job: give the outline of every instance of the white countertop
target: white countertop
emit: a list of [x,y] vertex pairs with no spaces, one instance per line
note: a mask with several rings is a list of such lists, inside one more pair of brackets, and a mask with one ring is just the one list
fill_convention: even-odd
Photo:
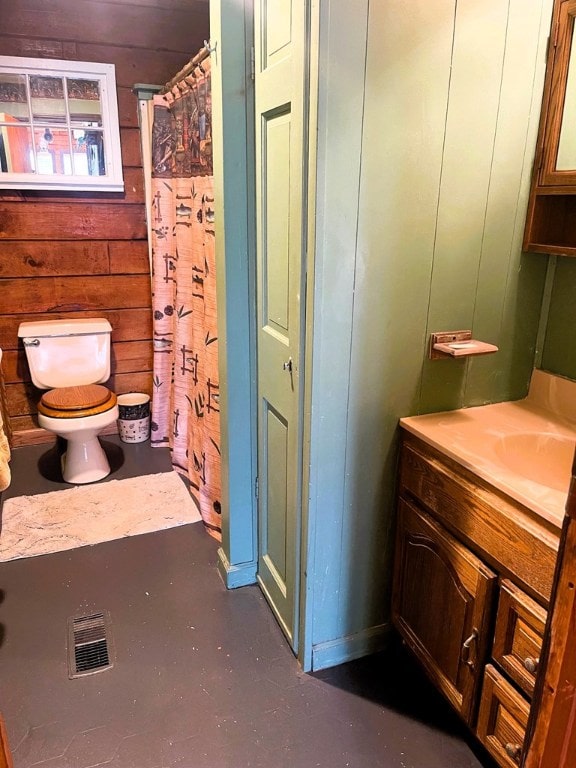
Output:
[[402,427],[530,509],[560,529],[563,520],[576,442],[576,383],[535,369],[528,397],[522,401],[500,403],[400,419]]

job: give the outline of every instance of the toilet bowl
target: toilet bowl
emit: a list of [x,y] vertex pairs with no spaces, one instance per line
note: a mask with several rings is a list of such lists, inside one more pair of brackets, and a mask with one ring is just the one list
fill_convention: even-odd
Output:
[[97,435],[119,418],[116,395],[101,384],[110,377],[110,340],[111,326],[106,319],[30,322],[21,324],[18,333],[23,340],[33,382],[38,388],[46,390],[38,405],[38,422],[40,426],[67,441],[66,450],[62,458],[62,470],[64,481],[75,484],[91,483],[104,478],[110,473],[109,463]]

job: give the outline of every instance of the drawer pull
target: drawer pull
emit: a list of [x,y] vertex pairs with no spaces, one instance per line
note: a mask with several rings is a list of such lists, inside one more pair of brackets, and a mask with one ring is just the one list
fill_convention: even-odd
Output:
[[519,763],[520,758],[522,750],[522,746],[518,744],[510,743],[505,744],[505,751],[508,756],[515,761]]
[[524,661],[524,667],[529,673],[534,674],[538,667],[539,662],[539,658],[527,657]]
[[478,638],[478,630],[474,628],[471,634],[464,642],[462,647],[461,656],[461,660],[473,670],[474,670],[474,661],[471,657],[472,649],[472,645],[475,644]]

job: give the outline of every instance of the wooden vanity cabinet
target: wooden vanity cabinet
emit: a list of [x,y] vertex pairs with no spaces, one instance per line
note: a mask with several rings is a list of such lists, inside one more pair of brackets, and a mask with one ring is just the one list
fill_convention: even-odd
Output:
[[436,684],[468,724],[472,724],[475,713],[478,687],[481,683],[488,636],[489,618],[496,587],[496,575],[430,517],[405,500],[400,500],[399,509],[395,589],[393,604],[394,621]]
[[442,692],[502,768],[519,767],[524,756],[524,738],[539,663],[559,541],[559,530],[410,433],[403,432],[399,471],[398,507],[392,607],[393,623],[434,684]]

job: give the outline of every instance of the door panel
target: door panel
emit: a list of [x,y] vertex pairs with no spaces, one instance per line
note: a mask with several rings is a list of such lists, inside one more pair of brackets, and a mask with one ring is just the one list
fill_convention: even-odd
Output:
[[289,468],[288,447],[288,425],[284,419],[269,406],[267,413],[266,450],[264,458],[267,470],[267,496],[265,503],[267,509],[275,513],[263,522],[262,537],[267,564],[280,590],[285,594],[286,570],[286,543],[287,539],[286,524],[288,517],[286,491]]
[[305,156],[304,99],[305,3],[294,0],[257,0],[255,8],[255,109],[256,187],[258,413],[259,545],[258,581],[293,648],[297,650],[301,453],[301,396],[300,375],[302,312],[301,302],[305,231],[304,227],[303,180]]
[[267,68],[271,66],[284,56],[290,55],[290,51],[286,50],[290,47],[292,25],[291,0],[271,0],[263,3],[263,57],[264,67]]
[[284,334],[288,332],[289,310],[289,259],[290,167],[290,113],[281,113],[273,116],[264,118],[262,155],[263,159],[262,179],[265,186],[263,191],[265,208],[263,218],[266,226],[262,264],[265,293],[263,297],[264,309],[264,322]]

